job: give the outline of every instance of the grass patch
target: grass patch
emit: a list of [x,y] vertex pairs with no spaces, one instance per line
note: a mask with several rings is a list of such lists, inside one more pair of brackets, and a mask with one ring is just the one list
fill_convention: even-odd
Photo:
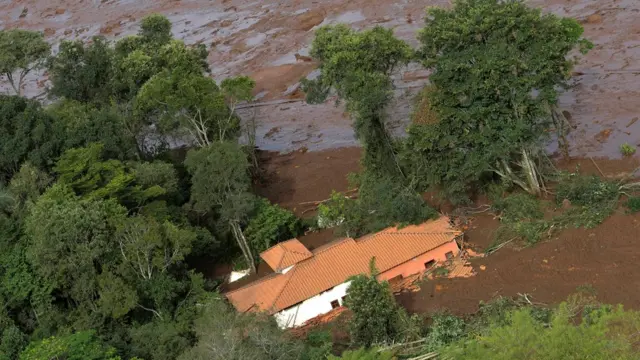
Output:
[[634,155],[636,151],[636,147],[627,143],[622,143],[624,144],[620,145],[620,151],[623,156],[630,156]]

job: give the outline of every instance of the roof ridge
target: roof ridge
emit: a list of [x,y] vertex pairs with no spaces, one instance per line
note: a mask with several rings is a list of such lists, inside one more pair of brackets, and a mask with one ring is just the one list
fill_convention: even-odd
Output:
[[271,305],[270,306],[271,309],[277,308],[275,304],[276,304],[278,300],[284,292],[284,291],[293,277],[293,275],[298,268],[299,267],[294,266],[286,275],[289,275],[289,277],[285,283],[281,288],[278,294],[274,299]]
[[351,241],[357,242],[356,240],[350,237],[346,237],[338,239],[337,239],[329,243],[323,245],[317,248],[312,251],[312,255],[315,255],[326,251],[334,247],[342,244],[346,242]]
[[282,243],[278,243],[277,246],[282,249],[283,253],[280,257],[279,261],[275,268],[273,270],[277,271],[284,260],[285,255],[287,251],[287,250],[282,244],[284,243],[280,242]]
[[362,243],[371,240],[375,239],[378,235],[438,235],[457,234],[461,234],[464,232],[455,230],[450,231],[432,232],[380,232],[363,237],[356,240],[355,239],[356,243]]

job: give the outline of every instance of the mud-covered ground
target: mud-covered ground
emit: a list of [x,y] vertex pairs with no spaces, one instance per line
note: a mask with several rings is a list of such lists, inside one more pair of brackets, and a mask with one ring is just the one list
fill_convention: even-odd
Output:
[[[425,6],[448,6],[449,0],[416,1],[360,0],[349,1],[333,0],[320,1],[310,0],[258,1],[236,0],[5,0],[0,3],[0,26],[6,28],[20,27],[44,31],[50,41],[56,45],[61,39],[88,39],[92,36],[101,34],[113,39],[136,33],[140,18],[150,13],[159,12],[167,15],[174,25],[174,35],[190,43],[204,43],[211,49],[209,59],[214,77],[219,80],[237,74],[249,74],[258,80],[256,94],[260,101],[301,98],[296,86],[299,79],[311,73],[315,66],[307,62],[296,62],[295,53],[306,55],[315,29],[322,25],[343,22],[358,28],[365,28],[377,25],[393,28],[396,35],[416,46],[415,34],[421,25]],[[561,107],[569,113],[576,128],[572,133],[573,155],[585,155],[618,157],[620,143],[640,144],[640,123],[632,120],[640,115],[639,91],[640,55],[640,3],[636,0],[531,0],[530,4],[559,15],[575,17],[584,23],[586,35],[597,46],[577,64],[574,88],[562,96]],[[305,147],[311,150],[317,150],[356,145],[349,117],[329,100],[325,105],[308,106],[300,102],[262,106],[241,112],[244,117],[256,116],[258,123],[258,145],[265,150],[285,151]],[[424,74],[410,69],[397,73],[398,101],[390,109],[390,128],[397,134],[401,134],[407,122],[412,96],[424,79]],[[44,73],[27,83],[26,93],[31,96],[41,94],[46,84]]]

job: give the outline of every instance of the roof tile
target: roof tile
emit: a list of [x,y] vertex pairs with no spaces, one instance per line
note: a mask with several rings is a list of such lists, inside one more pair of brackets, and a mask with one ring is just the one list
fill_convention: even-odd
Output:
[[[444,217],[418,225],[401,228],[389,228],[375,234],[356,240],[349,238],[340,240],[322,248],[317,249],[312,253],[303,253],[295,242],[285,246],[286,250],[274,250],[277,246],[266,251],[261,255],[265,261],[276,263],[276,267],[284,268],[282,264],[296,264],[293,269],[284,274],[277,274],[264,280],[256,282],[226,294],[231,303],[240,311],[254,310],[275,313],[305,300],[344,282],[350,277],[368,272],[370,259],[375,256],[378,270],[383,272],[425,253],[453,240],[462,233],[451,228],[448,217]],[[298,255],[287,257],[287,254],[304,254]]]

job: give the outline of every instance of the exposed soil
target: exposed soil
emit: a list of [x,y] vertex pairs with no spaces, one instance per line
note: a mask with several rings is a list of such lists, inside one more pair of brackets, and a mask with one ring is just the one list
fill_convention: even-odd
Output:
[[[263,173],[263,181],[256,186],[256,192],[261,195],[301,216],[304,210],[314,206],[304,203],[324,200],[328,198],[333,190],[338,191],[345,191],[348,187],[347,174],[360,171],[360,159],[361,149],[354,147],[314,152],[297,151],[292,153],[279,155],[271,152],[263,152],[260,156]],[[311,215],[313,212],[308,212],[303,215]]]
[[[562,301],[569,295],[576,292],[578,286],[591,285],[597,292],[598,299],[605,303],[620,304],[640,310],[640,296],[637,291],[640,281],[636,273],[640,252],[638,241],[640,233],[640,215],[616,214],[594,229],[569,229],[559,233],[557,237],[547,242],[519,250],[502,249],[486,258],[471,260],[472,264],[477,268],[478,275],[468,279],[439,279],[421,284],[421,290],[416,293],[401,294],[398,299],[411,312],[426,312],[445,309],[457,314],[466,314],[476,312],[479,301],[487,301],[497,296],[515,296],[519,293],[529,293],[535,301],[552,304]],[[485,270],[481,270],[480,265],[484,265]]]

